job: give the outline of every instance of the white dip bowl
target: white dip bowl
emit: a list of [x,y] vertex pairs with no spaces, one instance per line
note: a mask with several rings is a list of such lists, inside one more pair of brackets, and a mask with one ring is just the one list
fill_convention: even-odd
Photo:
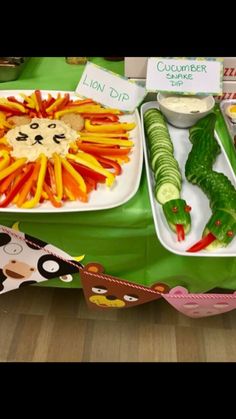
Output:
[[[179,95],[168,93],[158,93],[157,98],[159,105],[161,111],[166,118],[169,123],[176,127],[181,128],[188,128],[194,125],[197,121],[205,116],[213,110],[215,103],[213,96],[202,96],[194,95],[196,96]],[[190,99],[198,99],[199,107],[192,100]],[[167,98],[169,98],[170,103],[165,103]],[[174,103],[171,98],[174,98]],[[204,110],[201,109],[204,108]]]

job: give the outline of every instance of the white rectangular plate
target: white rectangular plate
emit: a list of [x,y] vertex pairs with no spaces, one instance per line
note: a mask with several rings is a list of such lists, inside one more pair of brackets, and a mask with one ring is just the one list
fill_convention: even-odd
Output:
[[[144,129],[143,116],[146,111],[151,108],[158,108],[158,103],[153,101],[143,104],[141,108],[141,117],[142,133],[144,148],[145,161],[149,192],[153,216],[157,235],[162,245],[169,251],[179,255],[188,256],[215,257],[231,257],[236,256],[236,238],[225,248],[219,249],[212,251],[203,250],[195,253],[189,253],[185,251],[201,239],[202,232],[212,213],[209,206],[209,201],[200,188],[188,182],[185,177],[185,164],[192,146],[189,140],[189,130],[176,128],[168,124],[168,127],[174,148],[174,154],[179,164],[181,171],[183,180],[181,196],[192,209],[191,214],[192,225],[191,230],[183,242],[178,242],[177,237],[170,229],[167,223],[161,206],[156,200],[154,194],[154,177],[149,162],[147,145],[147,141]],[[213,167],[216,171],[224,173],[230,180],[235,187],[236,185],[236,178],[226,154],[222,146],[221,147],[222,152],[217,158],[216,162]],[[215,132],[216,138],[220,145],[222,143]]]
[[[112,208],[122,205],[133,197],[137,191],[139,186],[142,170],[143,154],[143,150],[141,138],[141,131],[139,114],[137,110],[131,114],[126,114],[120,117],[120,121],[125,122],[136,122],[136,128],[130,132],[131,138],[134,142],[134,146],[132,151],[129,156],[131,161],[122,165],[122,174],[116,177],[116,179],[112,187],[108,188],[105,184],[98,184],[97,190],[93,191],[89,194],[89,199],[87,203],[76,201],[67,202],[60,208],[54,208],[50,202],[43,203],[32,209],[20,209],[10,204],[7,208],[0,208],[0,212],[29,213],[54,213],[75,212],[100,210]],[[0,90],[0,97],[15,96],[18,100],[22,100],[20,93],[30,94],[35,90]],[[62,94],[69,93],[71,98],[75,100],[79,98],[79,96],[73,92],[61,91],[53,91],[41,90],[42,96],[44,99],[49,92],[54,98],[59,92]]]
[[236,123],[232,123],[230,119],[227,115],[226,112],[226,108],[230,105],[236,105],[236,100],[234,99],[225,99],[227,100],[222,100],[220,103],[220,108],[225,121],[227,127],[233,143],[234,149],[236,151],[234,143],[234,138],[236,135]]

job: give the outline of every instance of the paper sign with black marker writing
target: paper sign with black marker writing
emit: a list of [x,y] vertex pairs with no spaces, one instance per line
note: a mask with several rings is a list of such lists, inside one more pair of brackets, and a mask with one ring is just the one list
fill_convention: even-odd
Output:
[[222,94],[223,64],[223,58],[202,58],[198,57],[193,59],[183,58],[175,58],[149,57],[147,68],[146,87],[147,91],[173,92],[187,94],[211,94],[218,95]]

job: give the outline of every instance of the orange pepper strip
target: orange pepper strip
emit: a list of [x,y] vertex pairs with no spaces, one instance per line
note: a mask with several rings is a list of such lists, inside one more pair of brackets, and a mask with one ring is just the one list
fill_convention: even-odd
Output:
[[[76,182],[79,186],[82,192],[86,193],[86,185],[83,178],[73,167],[65,158],[61,158],[61,162],[63,166],[71,175],[75,180]],[[67,156],[70,157],[70,155]]]
[[66,193],[70,192],[69,193],[69,195],[71,195],[76,199],[78,199],[83,202],[87,202],[88,201],[88,197],[86,193],[82,191],[73,177],[67,170],[63,169],[62,176],[63,180],[63,184],[66,190]]
[[17,204],[18,207],[21,207],[26,200],[29,193],[32,187],[34,181],[35,183],[37,179],[40,166],[39,162],[36,162],[35,166],[34,164],[34,168],[33,172],[31,176],[25,184],[19,195],[18,199],[16,204]]
[[55,180],[56,186],[56,193],[57,191],[56,200],[57,198],[60,202],[61,201],[63,194],[63,190],[62,175],[62,171],[61,162],[60,158],[58,154],[54,153],[53,155],[54,165]]
[[56,200],[50,188],[45,181],[43,187],[47,194],[49,199],[51,202],[53,206],[58,208],[62,206],[62,204]]

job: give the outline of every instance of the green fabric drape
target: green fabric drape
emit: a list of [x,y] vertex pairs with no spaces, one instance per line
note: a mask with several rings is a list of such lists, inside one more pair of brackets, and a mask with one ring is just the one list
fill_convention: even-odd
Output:
[[[10,227],[14,222],[19,221],[20,230],[49,242],[61,248],[73,256],[85,255],[83,263],[94,261],[102,263],[105,267],[107,273],[138,283],[148,286],[157,281],[165,282],[171,287],[178,285],[186,286],[191,292],[205,292],[215,287],[221,287],[225,289],[236,289],[236,267],[235,258],[213,258],[185,257],[172,254],[162,247],[156,235],[149,200],[145,172],[144,168],[143,171],[140,187],[135,196],[127,203],[115,209],[80,213],[36,214],[29,213],[25,214],[0,213],[0,223]],[[0,83],[0,90],[46,89],[51,90],[75,90],[83,70],[83,66],[66,64],[64,57],[30,58],[18,80],[10,82]],[[217,121],[217,129],[236,174],[236,155],[234,149],[218,107],[216,105]],[[124,62],[109,62],[99,57],[91,58],[93,62],[120,74],[124,74]],[[78,274],[71,283],[65,283],[57,279],[44,282],[39,286],[67,287],[77,288],[81,286]]]

